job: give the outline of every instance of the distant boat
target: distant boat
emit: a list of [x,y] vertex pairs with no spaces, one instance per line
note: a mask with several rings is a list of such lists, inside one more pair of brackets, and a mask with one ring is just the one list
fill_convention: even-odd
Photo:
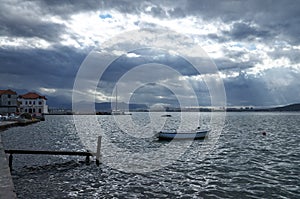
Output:
[[175,139],[176,140],[193,139],[203,139],[205,138],[207,134],[210,130],[200,130],[200,128],[197,128],[196,130],[185,132],[186,131],[179,132],[176,130],[163,130],[157,133],[156,137],[160,139],[158,140],[171,140]]
[[132,115],[130,113],[126,113],[123,111],[117,110],[115,110],[111,112],[111,115]]
[[172,117],[172,115],[168,114],[164,114],[166,115],[162,115],[161,117]]
[[117,87],[116,85],[116,90],[115,105],[115,110],[112,110],[111,115],[131,115],[131,113],[125,113],[124,111],[118,110],[118,101],[117,96],[118,98],[117,94],[118,95],[117,91]]

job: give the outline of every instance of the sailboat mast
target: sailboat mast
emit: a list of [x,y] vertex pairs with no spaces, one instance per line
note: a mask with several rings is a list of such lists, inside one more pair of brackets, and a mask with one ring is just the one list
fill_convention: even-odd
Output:
[[118,107],[117,103],[118,105],[117,96],[117,84],[116,87],[116,107],[115,105],[116,109],[115,111],[117,111],[118,110],[117,105]]

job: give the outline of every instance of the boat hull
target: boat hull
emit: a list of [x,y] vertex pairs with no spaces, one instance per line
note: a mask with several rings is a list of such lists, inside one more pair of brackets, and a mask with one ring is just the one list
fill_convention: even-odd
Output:
[[168,132],[166,132],[162,131],[157,134],[157,136],[159,139],[160,140],[191,140],[204,139],[208,133],[210,131],[208,130],[202,130],[204,131],[200,131],[188,133]]

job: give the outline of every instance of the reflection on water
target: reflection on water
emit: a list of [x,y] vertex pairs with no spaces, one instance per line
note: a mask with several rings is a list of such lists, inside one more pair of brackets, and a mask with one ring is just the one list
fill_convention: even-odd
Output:
[[[228,113],[223,131],[213,151],[212,151],[202,159],[201,153],[203,141],[199,140],[193,142],[184,151],[183,155],[171,164],[154,171],[143,173],[129,173],[114,169],[105,164],[96,167],[94,162],[85,166],[83,157],[48,156],[26,155],[14,155],[13,170],[13,178],[17,193],[19,198],[134,198],[155,198],[164,197],[173,198],[177,197],[214,198],[300,198],[299,186],[300,143],[300,114],[296,113]],[[97,133],[89,136],[83,141],[76,132],[72,116],[47,116],[46,121],[29,126],[12,128],[2,133],[2,139],[7,149],[74,150],[85,151],[87,142],[95,146]],[[150,116],[146,113],[133,113],[133,116],[119,116],[128,118],[118,121],[114,121],[112,116],[97,116],[98,124],[111,142],[121,150],[127,150],[131,152],[145,152],[158,151],[162,146],[167,146],[169,142],[158,142],[155,137],[150,136],[153,132],[146,128],[152,128],[162,119],[159,114]],[[173,117],[167,119],[166,128],[177,128],[180,122],[180,114],[175,112]],[[210,113],[201,113],[201,123],[205,126],[209,121]],[[134,132],[143,132],[147,135],[133,136],[130,125],[135,125]],[[92,126],[84,126],[85,121],[83,116],[81,125],[90,130]],[[178,150],[182,149],[183,142],[177,142]],[[135,123],[129,125],[127,119],[132,119]],[[122,127],[118,126],[115,122],[123,122]],[[194,118],[195,113],[185,113]],[[114,150],[110,155],[117,154]],[[105,151],[109,155],[109,148]],[[266,136],[261,134],[266,131]],[[108,161],[114,161],[111,157]]]
[[[173,113],[173,117],[169,118],[162,118],[160,113],[135,113],[132,117],[128,116],[105,116],[103,117],[84,115],[75,116],[76,130],[83,144],[91,151],[96,151],[96,138],[101,134],[103,142],[101,146],[102,156],[102,162],[112,168],[127,172],[148,172],[159,169],[172,163],[180,158],[187,150],[193,142],[187,140],[183,142],[158,142],[155,134],[162,129],[177,129],[193,130],[201,124],[204,126],[210,125],[210,114],[206,114],[206,116],[201,118],[199,113]],[[212,129],[209,137],[193,148],[197,151],[196,156],[200,158],[211,149],[215,142],[214,135],[217,135],[218,131]],[[224,114],[215,114],[218,118]]]

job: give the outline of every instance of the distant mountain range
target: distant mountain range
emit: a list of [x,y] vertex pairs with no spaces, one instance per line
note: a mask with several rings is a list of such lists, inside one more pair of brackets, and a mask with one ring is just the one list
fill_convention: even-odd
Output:
[[[78,110],[82,110],[84,113],[84,110],[90,110],[95,108],[96,111],[103,111],[107,112],[116,109],[115,106],[116,106],[115,103],[107,102],[99,103],[95,103],[95,104],[82,101],[77,104],[78,106]],[[148,106],[147,106],[143,104],[128,104],[123,102],[119,102],[117,105],[117,108],[119,110],[126,111],[131,110],[135,110],[144,109],[142,110],[148,109]],[[72,106],[72,104],[70,107],[71,110]]]
[[[121,102],[117,104],[118,109],[121,110],[125,110],[123,111],[130,110],[147,110],[148,108],[148,106],[144,104],[129,104],[122,102]],[[95,107],[96,111],[110,111],[115,108],[115,103],[105,102],[101,103],[95,103]]]
[[277,107],[269,109],[271,111],[300,111],[300,103],[296,104],[293,104],[285,106],[279,107]]
[[[293,111],[300,111],[300,103],[298,104],[293,104],[284,106],[267,108],[244,107],[237,107],[233,108],[231,107],[227,107],[226,110],[228,112],[272,112]],[[79,105],[81,105],[81,109],[78,111],[84,113],[89,112],[86,110],[93,110],[95,106],[96,113],[97,112],[103,112],[108,113],[115,109],[115,104],[113,103],[107,102],[99,103],[95,103],[95,105],[83,102]],[[118,110],[127,111],[149,111],[149,107],[147,105],[143,104],[128,104],[123,102],[119,102],[121,103],[118,103]],[[153,111],[161,111],[172,112],[176,111],[193,112],[199,112],[197,111],[203,112],[220,111],[224,111],[224,109],[202,108],[184,108],[184,109],[168,107],[168,108],[160,110],[150,110]],[[71,111],[72,107],[69,107],[69,112]]]
[[286,111],[300,111],[300,103],[296,103],[298,104],[292,104],[284,106],[281,106],[269,108],[238,108],[227,108],[227,111],[230,112],[247,112],[251,111],[260,112],[269,112]]

